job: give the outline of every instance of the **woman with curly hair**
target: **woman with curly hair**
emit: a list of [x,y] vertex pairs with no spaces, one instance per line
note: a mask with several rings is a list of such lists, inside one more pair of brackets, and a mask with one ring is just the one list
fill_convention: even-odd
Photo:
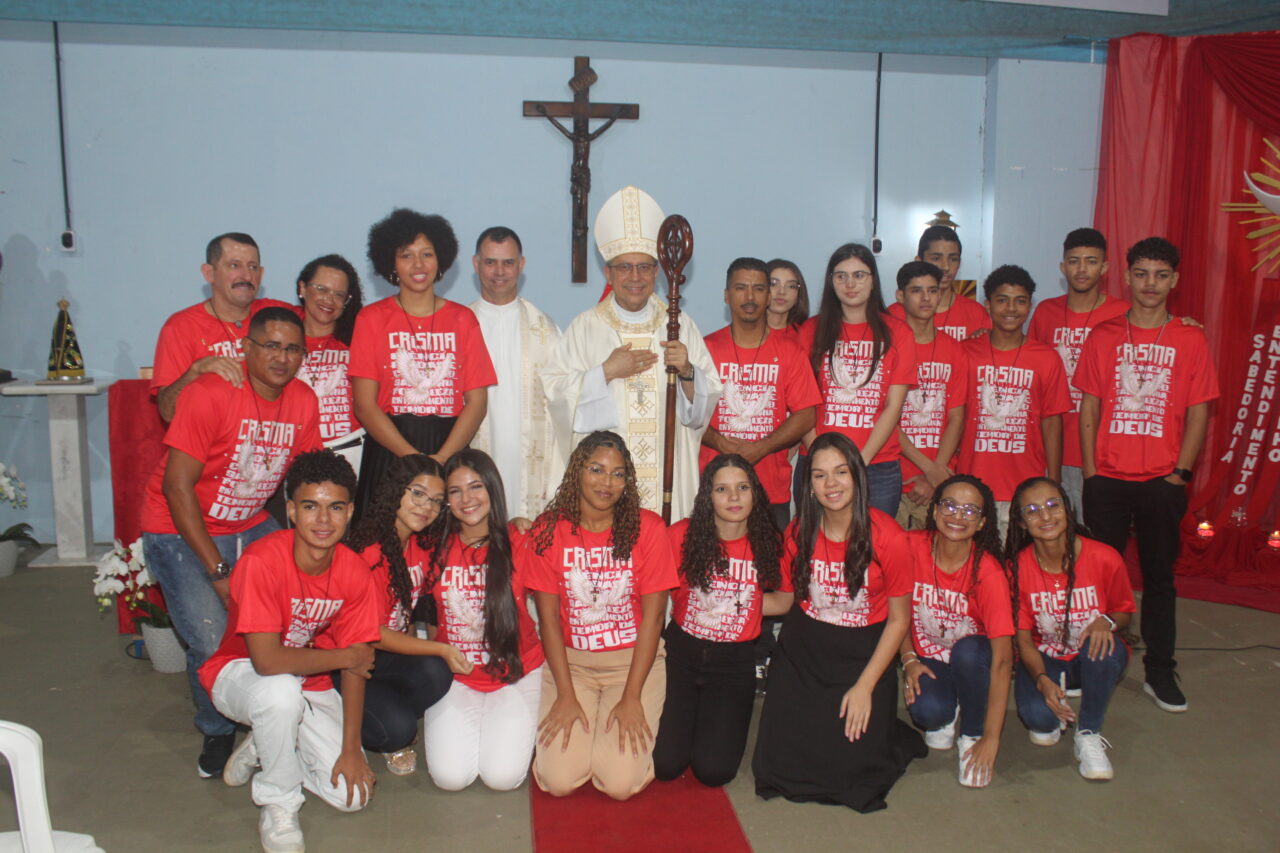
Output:
[[[1011,501],[1006,552],[1015,565],[1018,608],[1017,641],[1020,663],[1015,672],[1015,697],[1019,716],[1028,729],[1033,745],[1055,746],[1067,725],[1075,723],[1074,752],[1080,774],[1089,780],[1110,780],[1114,771],[1105,751],[1111,746],[1101,732],[1110,698],[1127,665],[1130,649],[1116,634],[1128,627],[1135,606],[1123,559],[1114,549],[1085,535],[1089,531],[1077,524],[1070,501],[1056,481],[1038,476],[1020,483]],[[1082,691],[1078,715],[1066,702],[1066,690],[1074,687]]]
[[665,781],[677,778],[689,767],[704,785],[721,786],[735,778],[745,749],[755,690],[755,641],[761,632],[762,616],[781,616],[793,604],[789,581],[780,574],[781,537],[773,521],[767,494],[750,464],[736,453],[717,455],[704,469],[691,516],[669,529],[673,550],[679,561],[680,586],[672,594],[672,618],[663,633],[667,652],[667,694],[654,751],[655,777]]
[[757,794],[766,800],[781,795],[792,801],[844,805],[864,813],[885,808],[885,797],[912,758],[927,754],[919,733],[897,718],[896,671],[892,661],[909,627],[912,565],[904,534],[889,515],[868,506],[866,466],[856,446],[846,435],[834,432],[820,435],[811,446],[809,489],[800,502],[798,519],[787,528],[783,564],[791,573],[796,602],[785,618],[771,664],[753,761]]
[[644,789],[654,777],[652,750],[666,689],[664,654],[660,636],[669,591],[678,584],[667,534],[660,516],[641,508],[634,464],[624,441],[615,432],[599,431],[590,434],[574,449],[556,496],[535,522],[530,534],[531,559],[527,587],[534,592],[546,658],[533,773],[540,788],[555,796],[565,796],[588,781],[613,799],[625,800]]
[[924,529],[906,533],[914,564],[911,629],[898,650],[904,673],[904,697],[912,720],[925,731],[924,740],[930,749],[947,750],[955,744],[958,725],[959,784],[968,787],[986,787],[991,779],[1007,708],[1012,666],[1012,639],[1014,632],[1010,587],[1003,568],[994,497],[986,484],[971,475],[957,474],[941,483],[931,499]]
[[367,255],[376,273],[399,289],[397,294],[366,307],[356,320],[349,367],[356,415],[368,434],[360,469],[357,517],[394,457],[425,452],[442,463],[469,443],[486,413],[488,386],[496,383],[496,376],[475,315],[470,309],[436,295],[435,286],[456,259],[459,247],[451,225],[443,217],[400,208],[370,228]]
[[446,790],[463,790],[479,777],[492,790],[512,790],[524,782],[533,752],[542,679],[543,650],[529,611],[522,575],[527,552],[519,548],[520,536],[508,524],[503,484],[493,460],[483,451],[467,448],[452,456],[445,466],[445,493],[448,507],[433,555],[429,585],[439,619],[435,639],[459,650],[473,666],[470,672],[457,673],[445,697],[426,711],[424,749],[428,771],[436,785]]
[[444,696],[452,684],[452,672],[469,672],[472,664],[453,646],[417,637],[414,633],[414,613],[425,594],[432,537],[429,531],[436,523],[443,503],[444,481],[440,463],[424,455],[414,454],[394,459],[361,521],[349,534],[347,544],[364,558],[373,571],[373,585],[380,598],[380,640],[375,645],[374,672],[367,683],[362,734],[364,748],[383,753],[389,770],[396,775],[411,775],[417,767],[416,740],[418,722],[426,710]]
[[314,390],[319,400],[321,437],[327,446],[349,461],[359,471],[364,431],[355,418],[348,368],[355,319],[363,304],[359,276],[351,264],[340,255],[330,254],[312,260],[304,266],[297,278],[298,305],[294,309],[303,321],[307,355],[296,376]]
[[902,406],[909,388],[917,383],[914,335],[909,326],[887,313],[881,290],[877,264],[873,253],[865,245],[850,243],[837,248],[828,261],[819,314],[806,321],[799,331],[799,341],[808,354],[823,400],[817,411],[816,434],[837,431],[849,437],[859,448],[867,469],[869,504],[893,517],[901,498],[901,473],[898,428]]
[[809,301],[804,276],[796,265],[788,260],[777,258],[767,263],[770,291],[770,299],[766,315],[769,328],[780,331],[795,331],[809,316]]

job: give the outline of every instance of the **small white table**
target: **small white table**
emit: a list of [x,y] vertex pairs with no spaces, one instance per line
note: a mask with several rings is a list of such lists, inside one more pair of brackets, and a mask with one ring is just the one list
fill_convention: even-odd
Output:
[[56,538],[56,550],[46,552],[31,562],[32,567],[48,566],[93,565],[101,554],[94,546],[88,457],[85,397],[102,393],[106,388],[95,383],[39,384],[24,380],[0,384],[0,396],[44,396],[47,400]]

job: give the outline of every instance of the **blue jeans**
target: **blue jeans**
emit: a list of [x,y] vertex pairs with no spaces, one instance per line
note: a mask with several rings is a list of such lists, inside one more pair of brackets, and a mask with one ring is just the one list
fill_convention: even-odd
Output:
[[902,478],[900,460],[894,460],[867,465],[868,495],[869,504],[892,517],[896,515],[902,494]]
[[956,642],[952,649],[950,663],[928,658],[919,659],[937,677],[932,679],[925,676],[920,679],[920,690],[914,702],[907,707],[913,722],[927,732],[947,725],[954,719],[958,704],[960,711],[959,733],[971,737],[982,737],[989,693],[992,655],[990,641],[985,636],[971,635]]
[[[1072,660],[1060,660],[1042,654],[1046,674],[1056,683],[1061,683],[1060,678],[1065,673],[1067,686],[1081,688],[1080,707],[1076,722],[1077,731],[1101,733],[1106,711],[1110,698],[1128,663],[1130,654],[1127,646],[1117,638],[1111,654],[1098,660],[1090,660],[1084,649]],[[1019,717],[1028,728],[1037,732],[1050,732],[1059,727],[1060,722],[1050,709],[1024,665],[1020,664],[1016,667],[1015,682],[1015,695]]]
[[[150,571],[160,584],[174,628],[186,646],[187,670],[192,696],[196,708],[195,725],[204,735],[224,735],[234,732],[235,723],[218,712],[198,679],[198,668],[216,651],[226,627],[226,609],[213,587],[205,567],[179,534],[143,533],[144,554]],[[213,542],[226,562],[233,564],[247,545],[280,528],[273,519],[269,518],[241,533],[213,536]]]

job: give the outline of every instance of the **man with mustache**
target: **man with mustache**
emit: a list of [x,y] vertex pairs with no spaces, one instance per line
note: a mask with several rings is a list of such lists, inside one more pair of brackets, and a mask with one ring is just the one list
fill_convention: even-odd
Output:
[[263,273],[257,244],[249,234],[230,232],[213,238],[206,247],[206,261],[200,269],[210,288],[210,298],[173,314],[162,327],[157,343],[150,391],[156,397],[161,417],[167,422],[173,419],[179,393],[200,375],[213,372],[238,388],[242,383],[242,341],[248,321],[255,312],[270,305],[288,307],[287,303],[257,297]]

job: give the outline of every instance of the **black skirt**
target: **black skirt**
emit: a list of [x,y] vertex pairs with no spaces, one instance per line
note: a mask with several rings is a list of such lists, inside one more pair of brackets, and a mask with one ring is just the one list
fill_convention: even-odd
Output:
[[839,627],[810,618],[796,604],[785,618],[771,664],[752,766],[758,795],[765,799],[782,796],[792,801],[844,805],[863,813],[886,808],[885,797],[911,760],[927,754],[921,735],[897,717],[897,668],[890,665],[873,690],[871,715],[866,732],[854,743],[844,735],[844,720],[838,716],[841,700],[863,671],[874,652],[884,628],[883,623],[863,628]]
[[[456,421],[455,417],[423,416],[408,414],[390,415],[392,422],[405,440],[422,453],[429,454],[437,452],[447,439]],[[371,435],[366,435],[358,479],[355,516],[358,520],[362,510],[371,501],[379,483],[396,456],[375,440]]]

